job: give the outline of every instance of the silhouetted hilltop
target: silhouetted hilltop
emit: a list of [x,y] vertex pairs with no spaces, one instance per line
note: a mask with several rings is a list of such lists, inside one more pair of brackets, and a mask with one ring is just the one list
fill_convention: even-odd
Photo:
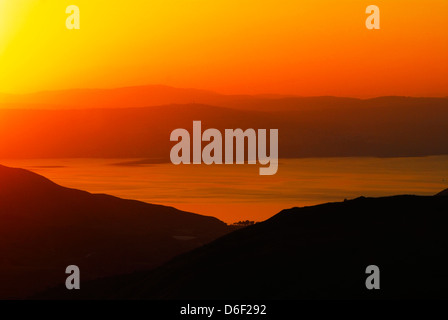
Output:
[[448,196],[448,188],[442,191],[435,195],[438,196]]
[[[284,210],[269,220],[231,233],[205,246],[180,256],[152,272],[144,272],[85,283],[83,289],[75,292],[59,288],[48,291],[38,297],[73,299],[79,298],[172,299],[282,299],[337,298],[448,298],[448,232],[448,197],[395,196],[382,198],[359,198],[339,203],[329,203],[316,206]],[[365,286],[366,268],[370,265],[377,265],[380,269],[380,290],[368,291]]]
[[32,293],[64,282],[66,266],[73,264],[77,265],[82,269],[84,279],[91,279],[102,276],[124,273],[156,266],[178,254],[202,245],[228,232],[227,225],[215,218],[181,211],[171,207],[149,204],[132,200],[126,200],[103,194],[92,194],[82,191],[62,187],[41,176],[26,170],[0,166],[0,298],[23,297]]

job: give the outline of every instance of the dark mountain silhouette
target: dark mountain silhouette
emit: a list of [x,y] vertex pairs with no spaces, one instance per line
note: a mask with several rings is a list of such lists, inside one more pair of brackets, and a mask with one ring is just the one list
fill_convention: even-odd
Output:
[[[180,256],[152,271],[96,280],[84,284],[82,290],[72,291],[56,288],[38,296],[38,298],[89,299],[244,299],[383,298],[448,298],[448,232],[448,197],[399,196],[378,198],[359,198],[339,203],[329,203],[316,206],[285,210],[268,220],[228,234],[207,245]],[[366,268],[370,265],[377,265],[380,269],[380,290],[369,291],[365,288]]]
[[442,191],[435,195],[438,196],[448,196],[448,189],[446,189]]
[[65,281],[65,268],[69,265],[74,264],[80,266],[85,280],[154,267],[181,253],[202,245],[228,232],[227,225],[215,218],[180,211],[175,208],[122,199],[102,194],[92,194],[82,191],[62,187],[39,175],[22,169],[16,169],[0,166],[0,298],[20,298]]
[[83,157],[146,158],[153,162],[169,162],[170,149],[175,144],[169,141],[170,133],[176,128],[185,128],[191,132],[193,120],[202,120],[203,129],[216,128],[223,130],[229,128],[267,128],[279,129],[279,153],[281,158],[310,157],[369,156],[381,157],[396,156],[419,156],[448,154],[448,145],[446,141],[448,117],[448,98],[418,98],[388,97],[366,100],[342,98],[321,97],[317,98],[284,98],[251,100],[250,105],[246,102],[234,107],[222,107],[198,104],[154,106],[143,108],[64,110],[10,110],[0,109],[0,157],[28,158]]

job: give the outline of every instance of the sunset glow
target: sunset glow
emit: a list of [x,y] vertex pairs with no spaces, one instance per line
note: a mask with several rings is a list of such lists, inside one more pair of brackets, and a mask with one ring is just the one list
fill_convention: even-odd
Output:
[[[172,0],[132,1],[123,5],[123,1],[108,0],[87,1],[1,0],[0,8],[0,93],[18,93],[75,88],[106,88],[148,84],[159,84],[206,89],[224,93],[283,93],[308,96],[325,95],[367,97],[385,95],[448,96],[448,27],[448,2],[444,0],[417,1],[413,0],[374,1],[381,10],[381,30],[369,30],[365,28],[365,9],[372,1],[290,0],[281,2],[260,0],[194,1]],[[81,30],[67,30],[65,8],[73,3],[80,8]]]
[[[299,316],[302,304],[292,300],[448,299],[448,141],[448,0],[0,0],[0,300],[144,300],[143,311],[126,307],[126,314],[160,315],[168,319],[186,316],[243,316],[283,319]],[[101,314],[109,309],[101,303]],[[35,318],[37,308],[29,308]]]

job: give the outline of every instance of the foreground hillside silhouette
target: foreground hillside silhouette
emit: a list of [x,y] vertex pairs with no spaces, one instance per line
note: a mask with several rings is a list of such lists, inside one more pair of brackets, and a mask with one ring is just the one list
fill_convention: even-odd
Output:
[[204,244],[228,232],[227,225],[215,218],[180,211],[174,208],[121,199],[109,195],[95,194],[62,187],[41,176],[26,170],[0,166],[0,298],[22,298],[45,289],[65,282],[65,268],[73,263],[82,269],[84,279],[91,279],[155,267],[177,255]]
[[[42,294],[37,298],[88,299],[280,299],[349,298],[448,298],[448,196],[404,196],[376,198],[359,198],[339,203],[329,203],[316,206],[284,210],[269,220],[231,233],[205,246],[178,257],[156,270],[84,283],[82,290],[73,291],[57,288]],[[365,288],[365,270],[368,265],[378,265],[381,271],[381,290],[370,291]]]

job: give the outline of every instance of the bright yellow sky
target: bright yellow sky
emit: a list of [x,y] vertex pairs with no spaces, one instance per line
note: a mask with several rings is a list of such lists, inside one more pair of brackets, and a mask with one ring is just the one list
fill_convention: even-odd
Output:
[[[15,93],[82,87],[116,87],[133,85],[158,84],[214,90],[223,93],[290,93],[304,95],[369,96],[386,95],[448,96],[448,0],[442,0],[258,0],[131,0],[127,1],[103,0],[0,0],[0,92]],[[381,8],[381,30],[366,30],[365,25],[365,9],[371,3]],[[66,30],[66,7],[73,4],[79,6],[81,15],[81,30]]]

